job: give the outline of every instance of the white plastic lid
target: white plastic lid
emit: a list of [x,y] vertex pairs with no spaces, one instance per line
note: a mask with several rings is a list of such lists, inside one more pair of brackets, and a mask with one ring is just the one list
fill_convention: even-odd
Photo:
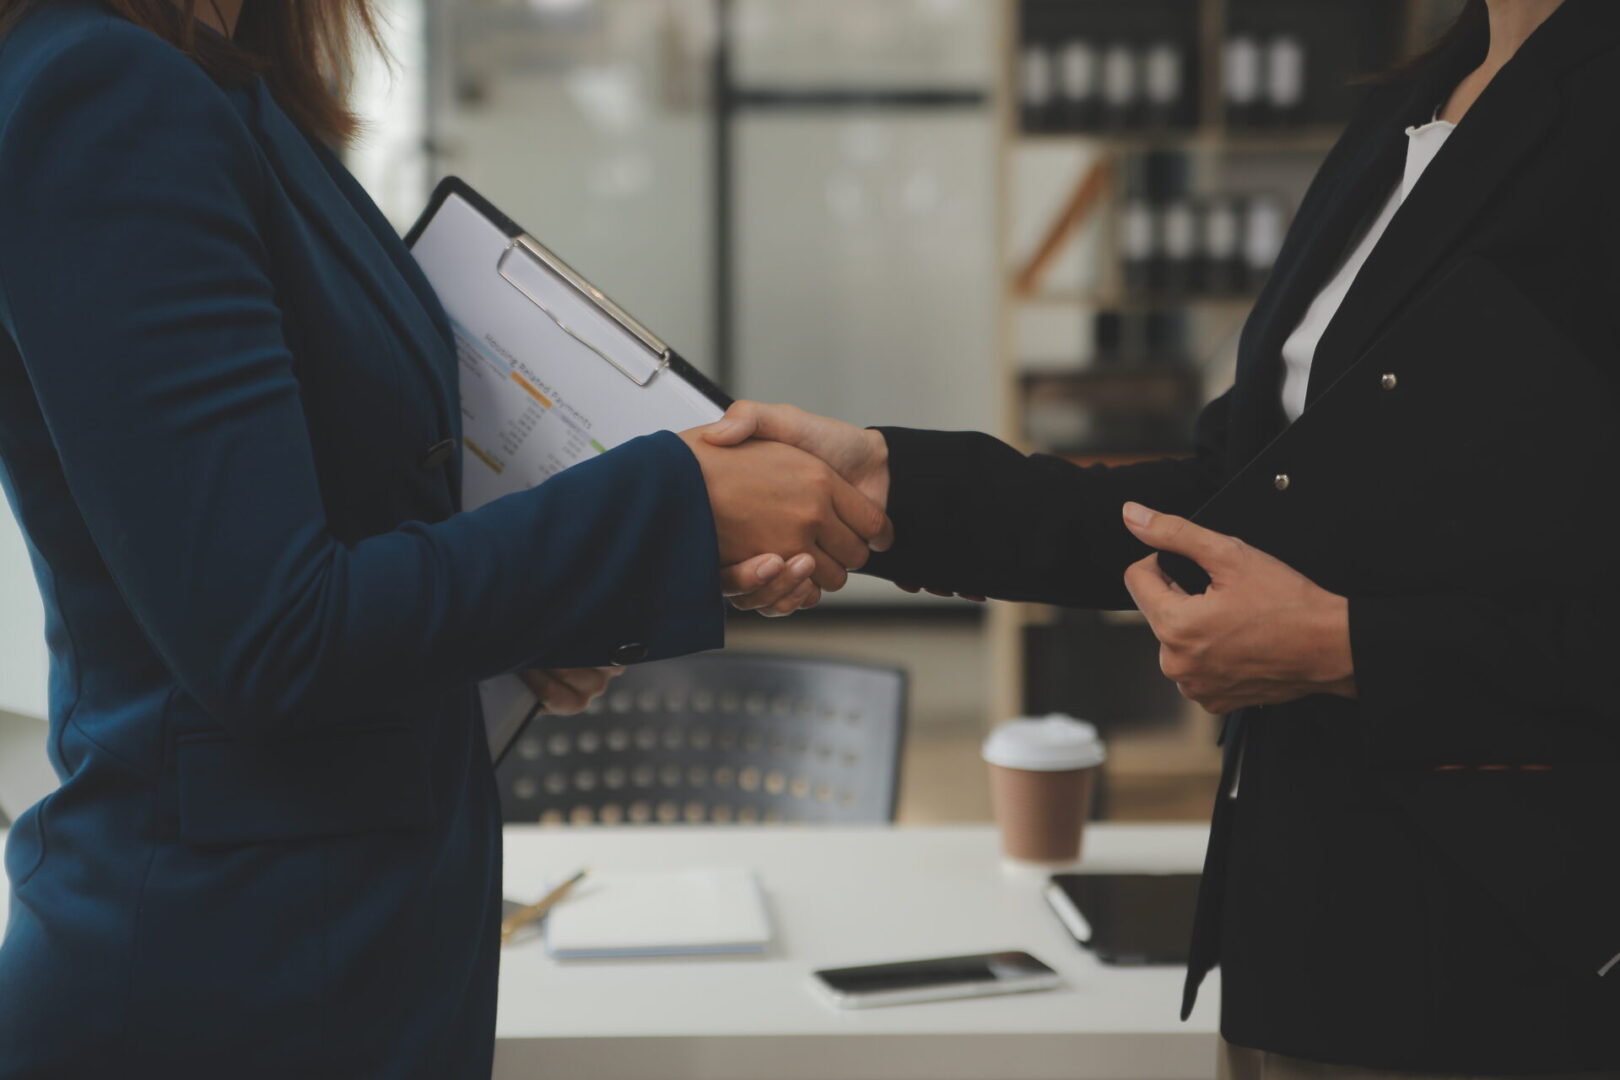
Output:
[[1062,714],[1051,714],[1041,718],[1021,718],[1004,723],[992,731],[983,744],[982,755],[987,762],[1001,767],[1037,771],[1066,771],[1100,765],[1106,758],[1105,748],[1094,725]]

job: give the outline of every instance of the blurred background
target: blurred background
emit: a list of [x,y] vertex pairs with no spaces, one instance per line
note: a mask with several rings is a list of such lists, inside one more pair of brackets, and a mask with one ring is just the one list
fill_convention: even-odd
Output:
[[[1186,453],[1195,411],[1229,384],[1237,335],[1300,197],[1354,104],[1352,81],[1423,44],[1459,7],[1455,0],[506,0],[380,0],[394,65],[366,64],[355,87],[367,132],[347,154],[352,169],[403,232],[441,175],[459,174],[739,397],[791,402],[854,422],[989,430],[1026,449],[1109,463]],[[1098,814],[1117,819],[1203,819],[1219,768],[1211,718],[1184,703],[1157,672],[1156,644],[1139,617],[909,596],[883,583],[863,580],[790,621],[733,616],[731,648],[892,663],[911,675],[901,822],[987,820],[990,808],[977,746],[993,721],[1059,710],[1097,723],[1111,748]],[[43,716],[46,667],[39,604],[20,536],[0,514],[0,711]]]

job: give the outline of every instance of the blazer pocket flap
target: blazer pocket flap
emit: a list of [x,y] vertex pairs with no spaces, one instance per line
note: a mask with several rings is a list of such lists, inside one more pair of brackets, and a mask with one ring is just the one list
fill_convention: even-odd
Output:
[[207,733],[182,736],[177,745],[179,836],[182,842],[194,844],[235,844],[428,827],[433,821],[431,783],[426,753],[415,731],[404,728],[375,728],[326,734],[277,744],[246,744],[223,734]]

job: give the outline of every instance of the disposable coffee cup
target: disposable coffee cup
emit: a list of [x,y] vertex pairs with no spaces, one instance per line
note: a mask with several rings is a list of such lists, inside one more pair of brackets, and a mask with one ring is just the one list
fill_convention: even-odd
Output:
[[1107,755],[1094,725],[1064,715],[1054,714],[1038,718],[1023,718],[1004,723],[991,732],[983,746],[983,756],[989,767],[993,810],[1000,829],[1004,856],[1015,862],[1048,866],[1072,864],[1080,857],[1084,824],[1089,814],[1098,769]]

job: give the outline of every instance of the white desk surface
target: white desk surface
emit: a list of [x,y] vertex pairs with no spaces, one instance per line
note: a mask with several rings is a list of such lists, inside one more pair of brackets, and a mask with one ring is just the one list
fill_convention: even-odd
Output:
[[[1003,870],[992,828],[671,827],[507,828],[505,879],[508,897],[532,900],[546,883],[584,866],[607,869],[742,865],[758,871],[775,925],[777,942],[766,956],[556,962],[533,937],[502,950],[496,1078],[701,1078],[705,1080],[1043,1080],[1056,1077],[1164,1080],[1214,1075],[1219,984],[1212,974],[1188,1023],[1178,1021],[1182,968],[1131,969],[1102,966],[1069,938],[1040,896],[1045,874]],[[1065,986],[1053,992],[855,1010],[837,1010],[811,994],[807,979],[813,968],[1024,948],[1060,971]],[[1082,870],[1199,870],[1208,828],[1191,825],[1095,824],[1088,829]]]

